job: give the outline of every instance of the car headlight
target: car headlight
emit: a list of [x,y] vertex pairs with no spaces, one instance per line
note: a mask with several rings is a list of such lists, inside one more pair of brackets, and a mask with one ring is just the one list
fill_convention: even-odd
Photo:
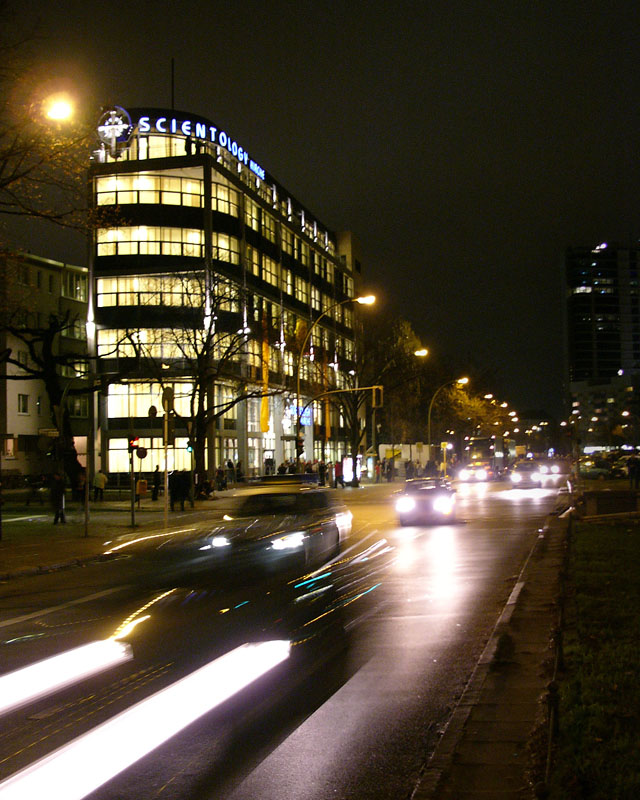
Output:
[[483,481],[487,480],[488,475],[486,470],[484,469],[478,469],[475,474],[476,480]]
[[522,478],[521,474],[517,473],[518,472],[513,472],[511,475],[511,480],[513,483],[517,483],[521,482]]
[[464,481],[468,480],[470,476],[469,470],[463,469],[459,472],[459,478]]
[[215,548],[219,548],[229,546],[230,542],[228,538],[224,536],[214,536],[211,541],[211,546]]
[[452,513],[454,507],[455,501],[454,496],[440,496],[435,499],[433,505],[434,511],[444,515],[448,515]]
[[539,472],[536,472],[532,473],[531,477],[533,481],[540,481],[542,480],[542,476]]
[[303,547],[305,538],[304,532],[300,531],[296,531],[289,534],[273,539],[270,545],[271,549],[279,551],[286,550],[294,550]]
[[338,528],[341,539],[342,538],[349,536],[351,532],[353,515],[352,512],[348,510],[344,512],[340,512],[336,514],[336,524]]
[[560,473],[560,469],[558,465],[553,465],[551,468],[551,472],[554,474],[558,474]]
[[540,473],[543,474],[547,474],[549,470],[547,466],[546,465],[542,465],[539,470]]
[[407,513],[412,511],[415,507],[415,502],[413,498],[407,497],[406,496],[398,499],[396,503],[396,508],[397,512],[402,513]]

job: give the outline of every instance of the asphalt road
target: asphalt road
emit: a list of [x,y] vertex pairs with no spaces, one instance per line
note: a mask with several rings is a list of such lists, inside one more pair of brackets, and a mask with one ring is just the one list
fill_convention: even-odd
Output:
[[[304,657],[285,661],[244,691],[214,709],[90,795],[96,798],[196,798],[242,800],[410,797],[422,770],[494,627],[547,513],[555,506],[555,491],[514,490],[499,485],[458,487],[458,521],[451,525],[399,528],[388,497],[392,487],[347,491],[343,494],[355,516],[349,567],[336,565],[334,572],[345,598],[340,615]],[[260,630],[265,639],[282,633],[282,596],[270,586],[254,586],[223,597],[200,586],[171,591],[151,586],[131,560],[117,560],[11,582],[0,589],[2,673],[48,655],[108,635],[147,605],[161,620],[136,659],[9,713],[0,736],[0,779],[11,774],[195,670]],[[74,768],[80,773],[86,766],[79,760]]]

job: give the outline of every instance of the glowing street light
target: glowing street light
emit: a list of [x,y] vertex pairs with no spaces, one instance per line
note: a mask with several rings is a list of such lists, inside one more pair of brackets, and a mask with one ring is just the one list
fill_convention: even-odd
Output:
[[454,385],[463,386],[469,383],[469,377],[462,377],[445,383],[438,387],[432,396],[428,410],[428,448],[429,458],[431,461],[431,415],[434,402],[440,391],[448,386]]
[[74,113],[74,106],[68,94],[57,94],[47,98],[44,104],[45,114],[48,119],[55,121],[64,121],[70,119]]

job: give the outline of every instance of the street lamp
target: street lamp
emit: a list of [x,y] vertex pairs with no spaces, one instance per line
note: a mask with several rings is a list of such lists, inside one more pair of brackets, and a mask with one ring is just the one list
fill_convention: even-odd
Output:
[[298,356],[296,374],[296,459],[299,463],[301,453],[298,449],[298,444],[300,439],[301,419],[301,411],[300,404],[301,392],[300,388],[301,380],[301,368],[303,355],[310,338],[312,332],[321,320],[328,315],[336,308],[340,306],[355,302],[362,305],[370,305],[374,304],[376,299],[374,295],[369,295],[353,298],[349,298],[332,304],[314,320],[308,329],[299,351]]
[[427,440],[428,447],[429,459],[431,462],[431,415],[434,402],[441,390],[449,386],[454,385],[462,386],[468,384],[470,378],[466,377],[462,377],[445,383],[438,387],[434,393],[431,399],[428,410],[428,442]]
[[58,121],[68,120],[73,116],[74,110],[73,104],[69,96],[65,93],[60,93],[47,98],[44,105],[46,117],[51,120]]

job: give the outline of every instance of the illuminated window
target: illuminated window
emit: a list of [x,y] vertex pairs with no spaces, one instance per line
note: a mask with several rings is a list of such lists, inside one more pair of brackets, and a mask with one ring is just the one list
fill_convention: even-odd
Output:
[[293,276],[291,271],[286,269],[282,269],[283,283],[283,291],[289,295],[293,295],[294,291],[294,285]]
[[192,257],[202,257],[203,231],[199,229],[192,229],[157,227],[138,226],[103,229],[97,231],[97,256],[154,255],[172,255]]
[[87,301],[87,275],[71,270],[67,270],[63,273],[62,284],[62,296],[81,301]]
[[309,303],[309,285],[307,280],[296,275],[295,282],[296,294],[296,298],[300,301],[304,303]]
[[290,255],[293,255],[294,241],[294,237],[291,231],[283,226],[281,235],[282,237],[282,251]]
[[262,265],[262,279],[275,286],[278,286],[278,265],[275,260],[263,254]]
[[238,239],[221,233],[212,233],[212,254],[213,258],[222,261],[235,264],[240,264],[240,244]]
[[256,231],[259,231],[260,227],[260,209],[257,203],[248,198],[245,198],[245,223],[251,228]]
[[17,403],[17,413],[21,415],[28,415],[29,411],[29,395],[25,394],[18,394]]
[[96,301],[98,307],[141,305],[146,306],[162,305],[167,306],[183,306],[200,307],[202,303],[203,281],[196,275],[178,275],[159,276],[123,276],[115,278],[99,278],[96,283]]
[[257,277],[260,277],[260,261],[261,263],[260,252],[251,246],[247,245],[246,251],[247,253],[247,270]]
[[192,207],[202,207],[203,180],[196,178],[162,175],[144,172],[135,174],[102,176],[96,178],[96,205],[158,204],[177,205]]
[[275,243],[276,239],[276,220],[269,214],[263,211],[262,218],[262,235],[268,240]]
[[321,294],[320,290],[316,287],[312,286],[311,289],[311,302],[312,308],[316,311],[321,311]]
[[217,183],[212,184],[212,210],[224,213],[235,217],[239,217],[239,197],[238,192],[223,184]]

